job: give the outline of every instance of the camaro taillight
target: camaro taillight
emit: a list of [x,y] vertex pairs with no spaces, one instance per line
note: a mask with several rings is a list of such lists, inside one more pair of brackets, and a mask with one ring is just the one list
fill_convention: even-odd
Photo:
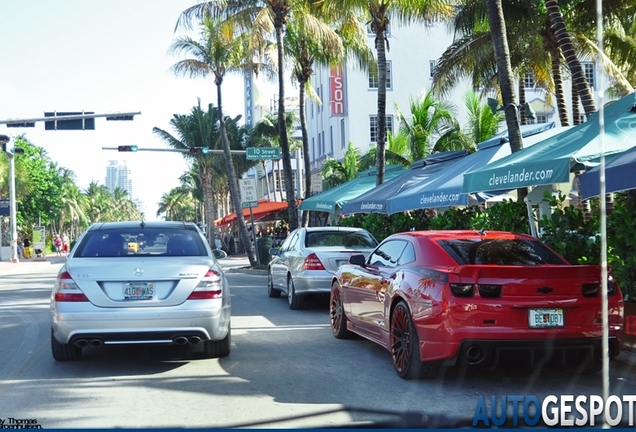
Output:
[[[601,282],[590,283],[582,284],[582,293],[584,297],[593,297],[598,295],[601,291]],[[610,275],[607,282],[607,294],[610,295],[614,294],[616,292],[617,284],[614,278]]]
[[222,290],[221,277],[220,273],[213,269],[209,269],[208,271],[193,291],[188,298],[189,300],[206,299],[218,299],[222,298]]
[[58,275],[54,286],[55,292],[54,299],[58,302],[85,302],[89,300],[79,288],[68,272],[64,271]]
[[303,263],[302,269],[305,270],[325,270],[325,268],[322,263],[318,257],[315,253],[312,253],[306,257]]

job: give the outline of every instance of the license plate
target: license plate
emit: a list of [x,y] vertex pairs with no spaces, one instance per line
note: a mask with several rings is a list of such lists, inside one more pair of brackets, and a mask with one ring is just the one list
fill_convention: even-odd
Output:
[[152,299],[154,292],[154,283],[128,283],[124,285],[123,298],[125,300],[143,300]]
[[529,326],[532,328],[539,328],[560,327],[564,327],[564,320],[563,309],[529,309]]

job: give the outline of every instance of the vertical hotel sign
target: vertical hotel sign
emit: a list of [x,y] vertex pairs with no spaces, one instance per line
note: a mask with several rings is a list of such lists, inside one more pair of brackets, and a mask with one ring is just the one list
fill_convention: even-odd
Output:
[[344,79],[344,75],[342,66],[330,67],[330,97],[331,116],[345,116],[345,98]]

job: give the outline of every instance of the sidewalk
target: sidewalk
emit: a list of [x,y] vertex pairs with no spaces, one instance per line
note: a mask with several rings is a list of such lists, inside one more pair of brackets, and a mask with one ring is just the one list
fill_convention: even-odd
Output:
[[20,258],[18,262],[14,263],[7,260],[0,261],[0,275],[12,274],[12,273],[28,271],[33,268],[40,266],[47,266],[53,264],[62,264],[67,258],[63,256],[58,256],[54,254],[51,254],[44,257],[32,257],[28,259]]

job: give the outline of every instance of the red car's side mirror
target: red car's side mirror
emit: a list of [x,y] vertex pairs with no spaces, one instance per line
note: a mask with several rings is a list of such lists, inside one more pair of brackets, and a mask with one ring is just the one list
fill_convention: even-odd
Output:
[[364,255],[360,254],[354,254],[350,256],[349,261],[350,264],[363,266],[366,262],[366,259]]

